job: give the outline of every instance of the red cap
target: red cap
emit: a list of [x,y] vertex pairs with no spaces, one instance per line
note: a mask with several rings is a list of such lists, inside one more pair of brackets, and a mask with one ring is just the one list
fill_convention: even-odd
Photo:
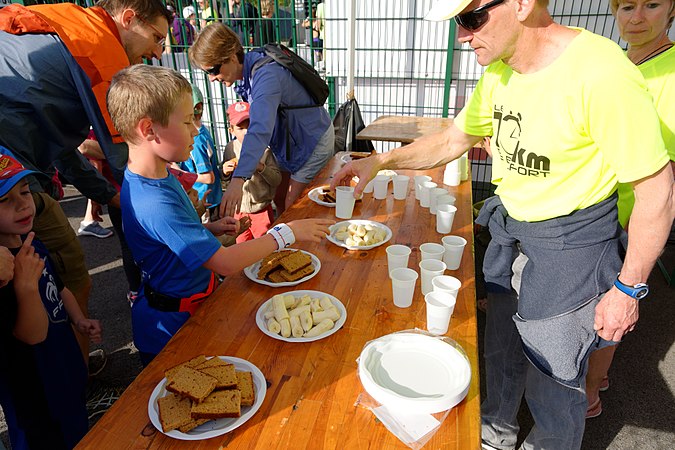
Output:
[[230,105],[227,110],[229,121],[232,125],[238,125],[244,121],[249,119],[250,105],[246,102],[237,102]]

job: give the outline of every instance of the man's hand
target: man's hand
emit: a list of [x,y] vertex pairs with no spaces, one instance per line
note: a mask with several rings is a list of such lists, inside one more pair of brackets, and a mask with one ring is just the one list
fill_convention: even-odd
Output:
[[237,234],[238,235],[248,230],[250,227],[252,223],[250,216],[241,216],[239,220],[239,228]]
[[110,201],[109,200],[108,205],[112,206],[116,208],[120,209],[120,194],[118,191],[118,193],[114,195]]
[[354,197],[358,199],[362,196],[363,191],[370,180],[375,177],[381,168],[381,164],[376,154],[363,159],[349,162],[335,174],[329,188],[334,191],[337,185],[350,185],[351,180],[355,175],[360,179],[354,190]]
[[14,281],[15,289],[26,289],[24,290],[36,289],[44,267],[44,261],[31,245],[35,234],[34,232],[30,232],[27,237],[18,253],[14,258]]
[[594,328],[603,339],[616,342],[621,341],[623,336],[634,329],[639,317],[639,309],[637,300],[619,291],[616,287],[612,287],[604,296],[596,307]]
[[301,220],[297,220],[286,224],[292,229],[296,242],[301,241],[319,242],[330,233],[329,226],[335,224],[335,220],[325,219],[305,219]]
[[242,191],[245,180],[242,178],[233,178],[225,191],[221,200],[220,209],[220,217],[226,217],[228,216],[233,217],[240,209],[242,197]]
[[14,275],[14,256],[5,246],[0,246],[0,288],[5,286],[13,279]]

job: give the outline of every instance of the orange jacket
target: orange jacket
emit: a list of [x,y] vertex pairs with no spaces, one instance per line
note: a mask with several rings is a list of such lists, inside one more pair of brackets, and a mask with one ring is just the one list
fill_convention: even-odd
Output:
[[68,3],[49,5],[40,5],[25,7],[16,3],[0,9],[0,30],[17,35],[29,33],[57,34],[91,81],[91,86],[114,142],[123,142],[122,138],[114,128],[106,106],[106,94],[113,75],[131,64],[124,50],[116,24],[106,11],[99,7],[84,8]]

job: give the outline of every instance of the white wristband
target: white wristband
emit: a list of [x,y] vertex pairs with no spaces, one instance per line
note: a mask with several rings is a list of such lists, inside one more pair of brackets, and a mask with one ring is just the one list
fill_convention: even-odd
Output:
[[278,249],[282,249],[287,247],[295,243],[295,238],[294,234],[292,230],[287,224],[282,223],[276,225],[267,231],[267,233],[273,236],[277,243]]

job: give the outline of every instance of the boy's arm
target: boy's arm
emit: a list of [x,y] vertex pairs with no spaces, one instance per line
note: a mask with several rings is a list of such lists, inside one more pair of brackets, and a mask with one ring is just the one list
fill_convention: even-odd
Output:
[[196,180],[196,182],[198,182],[204,184],[210,184],[214,183],[215,179],[215,176],[213,171],[207,171],[209,172],[199,173]]
[[101,330],[100,321],[86,318],[73,294],[65,287],[60,293],[66,310],[72,322],[80,333],[89,337],[94,343],[101,343]]
[[0,288],[6,286],[12,279],[14,275],[14,257],[10,251],[4,246],[0,246]]
[[262,158],[258,165],[258,169],[261,169],[261,164],[263,169],[257,171],[258,175],[262,177],[269,186],[274,189],[281,183],[281,172],[272,153],[270,149],[268,148]]
[[39,282],[44,266],[44,261],[35,251],[31,244],[35,233],[31,232],[24,242],[20,250],[14,259],[15,268],[14,273],[14,289],[17,301],[17,319],[13,331],[14,336],[19,340],[29,345],[34,345],[44,341],[47,337],[49,322],[39,291]]

